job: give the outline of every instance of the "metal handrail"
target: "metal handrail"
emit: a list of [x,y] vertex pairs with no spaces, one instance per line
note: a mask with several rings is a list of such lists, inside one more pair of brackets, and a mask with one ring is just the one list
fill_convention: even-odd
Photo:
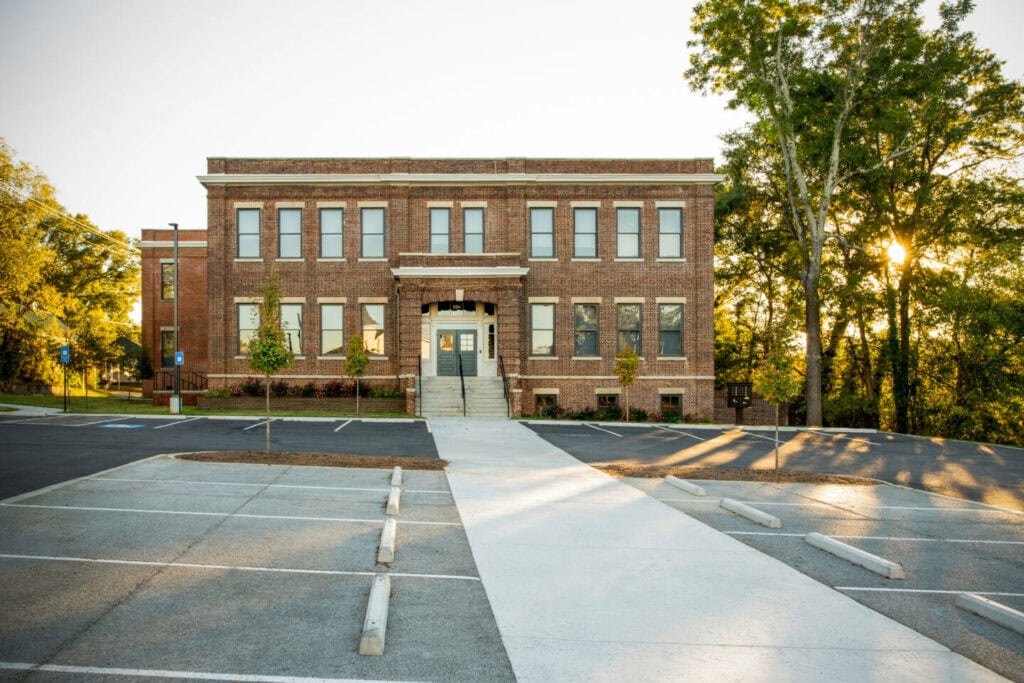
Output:
[[461,349],[457,349],[458,366],[460,380],[463,409],[463,416],[466,417],[466,394],[461,350]]
[[510,391],[509,393],[508,381],[503,361],[503,357],[499,354],[498,358],[499,370],[502,379],[504,396],[506,401],[507,409],[507,417],[511,418]]
[[422,415],[422,356],[420,356],[418,360],[415,391],[416,391],[416,398],[415,409],[417,415]]
[[[208,389],[208,378],[205,373],[195,372],[187,372],[180,375],[180,385],[182,390],[187,391],[202,391]],[[161,370],[155,373],[154,378],[154,388],[157,390],[173,390],[175,371]]]

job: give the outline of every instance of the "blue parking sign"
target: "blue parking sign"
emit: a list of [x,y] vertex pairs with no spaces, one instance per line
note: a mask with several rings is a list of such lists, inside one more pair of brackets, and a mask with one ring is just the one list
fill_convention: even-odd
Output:
[[184,364],[184,353],[180,351],[175,353],[175,365],[180,366]]
[[70,354],[70,345],[62,345],[60,351],[60,361],[62,364],[66,364],[69,362]]

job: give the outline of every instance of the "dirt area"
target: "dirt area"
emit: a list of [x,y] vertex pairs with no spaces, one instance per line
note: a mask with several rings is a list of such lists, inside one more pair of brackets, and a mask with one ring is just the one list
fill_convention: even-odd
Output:
[[825,474],[819,474],[797,470],[780,470],[777,480],[774,470],[685,466],[672,466],[614,463],[593,463],[595,468],[615,477],[659,478],[671,475],[685,479],[766,482],[865,485],[878,484],[873,480],[855,477]]
[[300,452],[272,452],[268,454],[263,451],[213,451],[178,455],[178,459],[209,462],[273,465],[333,467],[388,469],[398,466],[408,470],[441,470],[448,464],[445,460],[434,458],[356,455]]

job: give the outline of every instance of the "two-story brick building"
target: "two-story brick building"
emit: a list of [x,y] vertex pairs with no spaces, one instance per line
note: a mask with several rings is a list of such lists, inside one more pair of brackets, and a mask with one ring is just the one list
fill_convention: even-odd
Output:
[[[209,193],[206,259],[206,367],[210,388],[230,385],[249,375],[245,349],[256,324],[256,293],[272,268],[283,286],[282,319],[297,361],[283,378],[292,382],[324,382],[344,376],[346,340],[359,333],[364,339],[372,359],[365,377],[373,383],[403,388],[410,412],[442,413],[453,408],[453,376],[469,377],[468,413],[505,412],[502,379],[508,384],[510,414],[530,414],[553,402],[572,409],[617,402],[621,390],[614,372],[616,354],[628,344],[642,357],[639,378],[630,390],[630,404],[655,413],[669,407],[697,416],[713,417],[713,189],[716,182],[711,160],[483,159],[208,159],[208,174],[198,177]],[[165,254],[144,247],[144,270],[153,271]],[[151,337],[164,320],[147,322],[144,304],[144,326]],[[158,279],[150,273],[147,287],[155,287]]]

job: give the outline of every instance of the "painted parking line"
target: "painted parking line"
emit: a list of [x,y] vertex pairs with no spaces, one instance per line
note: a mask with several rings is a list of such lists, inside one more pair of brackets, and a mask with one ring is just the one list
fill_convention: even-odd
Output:
[[390,487],[380,487],[376,488],[366,487],[344,487],[313,485],[301,485],[271,484],[247,482],[198,481],[194,480],[158,479],[137,479],[113,477],[90,477],[89,480],[100,481],[140,483],[152,483],[175,484],[210,486],[228,486],[270,488],[303,489],[360,492],[375,492],[386,493],[390,491]]
[[879,446],[884,445],[867,439],[855,437],[849,437],[816,429],[808,428],[803,431],[810,433],[819,434],[819,435],[834,439],[843,439],[865,443],[871,445]]
[[587,427],[600,431],[610,434],[618,438],[622,438],[622,435],[597,426],[592,424],[586,423],[582,423]]
[[963,593],[972,593],[980,595],[1007,597],[1024,597],[1024,593],[984,591],[969,589],[971,590],[949,590],[927,589],[890,588],[878,587],[859,587],[837,586],[833,589],[848,592],[870,592],[893,593],[956,595]]
[[[35,509],[46,509],[68,511],[110,512],[144,514],[156,514],[194,516],[210,516],[226,518],[236,518],[325,522],[356,523],[379,525],[383,526],[385,519],[344,518],[300,516],[263,515],[240,513],[230,513],[170,510],[76,506],[43,505],[19,503],[4,503],[0,506],[5,507]],[[441,526],[462,526],[458,523],[403,520],[401,524],[408,525]]]
[[781,444],[785,444],[789,442],[782,440],[777,440],[771,437],[768,437],[757,434],[755,434],[748,430],[741,430],[744,435],[766,440],[771,442]]
[[[322,570],[316,569],[265,567],[260,566],[175,562],[169,562],[58,556],[49,556],[0,553],[0,559],[9,559],[37,561],[138,566],[207,570],[234,570],[247,572],[339,576],[375,576],[380,572],[366,571]],[[388,573],[388,575],[410,578],[480,581],[479,577],[464,575],[453,575],[406,573]]]
[[[983,545],[1024,545],[1024,541],[981,540],[977,539],[956,539],[934,538],[877,536],[827,534],[832,538],[851,540],[869,540],[906,542],[974,544]],[[799,533],[743,531],[725,531],[726,535],[737,536],[773,536],[802,538],[807,534]]]
[[336,433],[347,426],[353,422],[353,420],[349,419],[333,430]]
[[72,425],[60,425],[63,426],[81,427],[120,421],[128,419],[128,415],[119,417],[89,422],[76,424]]
[[681,434],[702,442],[707,440],[684,431],[680,428],[672,428],[664,427],[660,425],[652,425],[653,428],[669,432],[675,434]]
[[264,426],[278,419],[279,418],[272,418],[269,420],[263,420],[258,422],[243,429],[242,431],[246,431],[260,426]]
[[161,429],[175,426],[204,419],[201,415],[200,417],[195,417],[183,420],[178,420],[165,424],[154,427],[152,429]]
[[361,679],[320,678],[289,676],[225,673],[144,669],[100,667],[14,662],[0,662],[0,669],[19,671],[108,676],[121,676],[139,678],[153,678],[216,681],[235,681],[247,683],[367,683]]

